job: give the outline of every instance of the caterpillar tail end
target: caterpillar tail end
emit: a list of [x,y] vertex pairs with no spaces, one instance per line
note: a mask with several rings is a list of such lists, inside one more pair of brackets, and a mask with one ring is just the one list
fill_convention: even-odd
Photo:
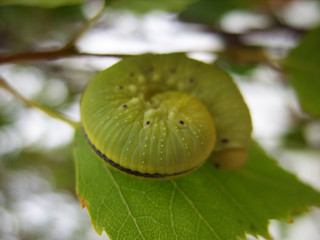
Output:
[[209,158],[209,160],[216,168],[229,171],[236,170],[242,167],[247,163],[248,157],[248,153],[246,149],[228,149],[226,150],[212,153]]

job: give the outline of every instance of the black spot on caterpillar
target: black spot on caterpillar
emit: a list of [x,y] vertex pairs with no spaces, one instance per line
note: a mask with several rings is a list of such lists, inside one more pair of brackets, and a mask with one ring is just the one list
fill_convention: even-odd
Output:
[[251,124],[250,114],[237,87],[226,73],[216,66],[206,64],[188,58],[181,54],[172,54],[162,55],[147,54],[126,58],[102,72],[92,79],[82,97],[81,104],[81,113],[82,123],[88,142],[93,150],[110,165],[129,174],[149,178],[164,178],[182,175],[195,169],[204,163],[207,158],[222,169],[228,164],[228,169],[236,168],[243,163],[246,156],[246,149],[250,146]]
[[86,139],[89,145],[99,157],[100,157],[112,166],[116,168],[117,169],[129,174],[141,177],[154,178],[154,179],[159,178],[173,177],[176,176],[181,175],[193,170],[194,169],[190,169],[182,172],[179,172],[171,174],[153,173],[152,174],[146,173],[142,173],[138,171],[134,171],[130,169],[122,167],[122,166],[116,163],[107,157],[102,153],[91,143],[86,134],[85,135]]
[[221,141],[223,143],[228,143],[230,141],[226,138],[222,138]]

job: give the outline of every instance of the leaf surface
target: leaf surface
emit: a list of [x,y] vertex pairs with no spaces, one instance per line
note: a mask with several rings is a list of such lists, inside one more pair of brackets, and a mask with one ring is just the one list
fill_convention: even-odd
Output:
[[114,0],[105,0],[105,2],[106,6],[110,6],[114,8],[125,9],[138,13],[143,13],[154,10],[176,11],[180,11],[184,9],[189,4],[194,2],[196,0],[174,0],[176,1],[168,0],[164,0],[160,1],[154,0],[134,0],[136,1],[128,0],[124,0],[120,1]]
[[84,0],[1,0],[0,2],[0,6],[3,5],[20,5],[25,6],[42,7],[49,8],[65,6],[70,5],[79,4],[84,2]]
[[183,19],[203,23],[209,25],[216,25],[224,14],[230,11],[243,9],[249,9],[256,4],[260,3],[252,0],[231,0],[217,1],[199,0],[189,5],[181,12],[180,17]]
[[292,50],[283,62],[284,67],[288,74],[289,81],[293,87],[296,92],[302,107],[306,112],[315,117],[320,117],[320,46],[319,42],[320,36],[320,27],[316,29],[311,31],[304,36],[301,40],[297,47]]
[[205,239],[230,240],[244,238],[246,233],[268,237],[268,220],[273,219],[290,220],[292,211],[301,211],[312,205],[320,205],[320,194],[308,186],[302,183],[294,176],[283,170],[261,150],[257,144],[251,145],[249,162],[244,168],[231,172],[227,172],[215,169],[209,162],[194,172],[182,177],[163,181],[147,180],[126,175],[107,166],[90,148],[86,141],[81,128],[76,131],[74,150],[77,168],[77,192],[84,208],[87,207],[94,229],[100,234],[105,230],[111,239]]

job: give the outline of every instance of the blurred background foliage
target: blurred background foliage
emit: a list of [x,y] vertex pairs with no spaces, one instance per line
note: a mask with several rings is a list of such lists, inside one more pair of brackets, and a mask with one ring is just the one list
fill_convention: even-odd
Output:
[[[149,51],[158,52],[184,51],[206,62],[215,62],[232,74],[241,88],[251,110],[255,129],[254,136],[270,153],[280,159],[280,164],[320,190],[320,99],[319,95],[320,89],[320,2],[315,0],[254,0],[179,0],[175,1],[135,0],[94,0],[90,1],[74,0],[0,0],[0,75],[15,89],[27,98],[64,113],[74,120],[79,120],[78,102],[88,80],[98,71],[117,61],[116,54],[135,54]],[[85,211],[81,211],[75,191],[75,174],[72,153],[72,141],[73,129],[64,123],[52,119],[35,109],[28,108],[4,90],[0,88],[0,239],[102,239],[94,233]],[[73,51],[50,58],[53,52],[61,50],[101,8],[105,4],[105,12],[91,28],[68,49]],[[283,224],[273,224],[275,239],[298,239],[300,235]],[[308,239],[320,239],[319,230],[311,230],[302,224],[304,230],[312,233]],[[312,226],[320,222],[320,213],[308,217]],[[39,56],[39,51],[48,53]]]

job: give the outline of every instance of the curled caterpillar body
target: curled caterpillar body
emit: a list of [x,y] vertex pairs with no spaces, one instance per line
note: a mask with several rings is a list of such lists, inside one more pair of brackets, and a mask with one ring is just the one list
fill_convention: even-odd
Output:
[[163,178],[181,175],[193,170],[200,166],[213,153],[235,148],[247,149],[250,143],[251,125],[250,114],[237,88],[229,77],[219,68],[193,60],[179,54],[156,55],[148,54],[144,55],[126,58],[97,75],[89,84],[81,100],[81,112],[82,124],[90,146],[98,155],[115,168],[133,175],[151,178]]

